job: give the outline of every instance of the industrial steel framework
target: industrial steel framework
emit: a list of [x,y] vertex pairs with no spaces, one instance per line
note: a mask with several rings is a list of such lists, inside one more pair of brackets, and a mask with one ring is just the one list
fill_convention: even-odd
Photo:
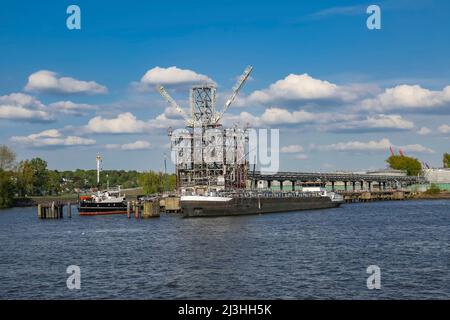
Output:
[[[206,84],[193,86],[190,91],[190,117],[186,116],[186,127],[181,134],[169,130],[172,150],[175,154],[175,161],[177,180],[177,187],[182,191],[191,191],[197,194],[211,190],[224,190],[246,188],[248,162],[245,158],[248,140],[247,129],[235,126],[231,128],[224,128],[220,122],[223,117],[252,71],[252,67],[248,66],[239,78],[230,97],[220,112],[216,111],[216,87],[212,84]],[[166,91],[162,86],[157,86],[157,89],[167,102],[184,115],[184,111]]]

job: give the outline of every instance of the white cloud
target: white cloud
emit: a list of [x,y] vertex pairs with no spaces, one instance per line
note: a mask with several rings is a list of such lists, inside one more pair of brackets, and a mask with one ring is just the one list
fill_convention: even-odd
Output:
[[52,121],[53,119],[50,114],[44,111],[38,110],[31,110],[20,107],[10,106],[6,106],[2,105],[0,108],[0,118],[3,119],[17,120],[40,121]]
[[381,151],[388,151],[390,147],[394,147],[399,148],[406,152],[421,153],[434,153],[434,150],[431,149],[418,144],[409,145],[401,146],[396,146],[390,142],[390,140],[384,137],[382,140],[376,141],[360,142],[362,141],[351,141],[319,146],[312,145],[311,148],[323,151]]
[[363,142],[357,141],[341,142],[333,144],[319,146],[315,146],[312,148],[324,151],[375,151],[388,150],[393,144],[386,138],[379,141],[375,141]]
[[261,125],[261,121],[260,121],[259,117],[253,115],[248,112],[242,112],[239,114],[225,114],[222,119],[221,123],[225,125],[231,126],[235,124],[239,124],[243,126],[247,125],[248,124],[253,127],[257,127]]
[[185,122],[181,119],[173,119],[169,117],[164,113],[163,113],[152,119],[145,121],[137,119],[137,117],[130,112],[122,113],[112,118],[104,118],[100,116],[97,116],[89,120],[88,124],[80,131],[85,133],[106,134],[131,134],[148,132],[154,129],[166,129],[171,126],[174,127],[185,127]]
[[450,126],[445,124],[440,126],[439,127],[438,129],[440,133],[446,134],[450,133]]
[[41,70],[29,75],[28,82],[25,87],[25,90],[35,92],[50,92],[68,94],[103,94],[107,93],[107,88],[93,81],[85,81],[79,80],[69,77],[58,77],[57,73],[46,70]]
[[382,93],[375,98],[362,101],[362,105],[364,109],[382,112],[387,110],[404,109],[411,110],[430,109],[445,106],[450,104],[450,86],[445,87],[442,91],[434,91],[423,88],[418,85],[404,85],[399,85],[392,88],[388,88]]
[[431,130],[429,128],[425,127],[422,127],[416,132],[420,135],[427,135],[431,133]]
[[308,155],[304,154],[299,154],[295,156],[295,159],[300,160],[306,160],[308,159]]
[[343,121],[349,121],[357,119],[356,115],[344,113],[316,113],[303,110],[291,111],[281,108],[275,107],[271,107],[264,110],[264,112],[259,116],[252,115],[248,112],[242,112],[239,114],[226,114],[223,118],[223,124],[228,125],[239,124],[244,125],[248,124],[253,127],[264,126],[287,125],[304,124],[314,123],[321,124]]
[[410,121],[403,118],[399,115],[390,115],[378,114],[380,115],[368,116],[362,120],[357,120],[351,121],[327,128],[327,130],[336,131],[351,131],[360,132],[378,130],[410,130],[414,128],[414,123]]
[[21,93],[13,93],[9,95],[0,96],[0,119],[18,120],[31,121],[29,122],[40,121],[52,121],[53,119],[52,115],[45,109],[45,105],[35,98],[29,95]]
[[431,154],[436,152],[434,150],[423,146],[419,144],[409,144],[411,145],[400,146],[401,149],[406,152],[419,153],[427,153]]
[[280,151],[283,153],[300,153],[304,151],[304,148],[302,146],[298,145],[289,145],[281,148]]
[[[327,100],[334,100],[347,102],[355,100],[358,96],[359,92],[362,88],[355,86],[354,88],[350,87],[339,86],[324,80],[316,79],[306,74],[291,74],[281,80],[279,80],[272,84],[266,89],[254,91],[245,99],[247,103],[254,103],[265,104],[280,103],[280,101],[304,101]],[[241,100],[238,105],[245,104]]]
[[320,19],[332,16],[339,15],[356,15],[360,14],[366,10],[367,6],[360,5],[357,5],[353,6],[349,6],[333,7],[321,10],[312,14],[308,16],[308,18],[313,19]]
[[35,147],[61,147],[80,146],[84,146],[93,145],[97,142],[92,139],[88,139],[76,136],[63,136],[59,130],[53,129],[49,129],[36,134],[32,134],[27,136],[13,136],[10,140],[14,142],[28,146]]
[[291,111],[282,108],[274,107],[266,108],[260,116],[256,116],[246,112],[242,112],[237,115],[229,114],[225,115],[223,123],[229,125],[236,123],[243,125],[249,123],[251,127],[264,126],[289,125],[304,124],[316,124],[323,125],[318,128],[323,131],[347,131],[364,132],[377,130],[410,130],[414,128],[414,123],[406,119],[399,115],[386,115],[382,114],[378,115],[368,116],[362,120],[358,115],[349,113],[311,112],[303,110]]
[[75,103],[71,101],[61,101],[53,103],[52,103],[48,105],[49,108],[57,112],[58,112],[70,115],[80,116],[84,115],[90,111],[98,110],[98,106],[87,104],[81,104]]
[[131,150],[144,150],[152,148],[150,143],[146,141],[139,140],[134,142],[126,144],[110,144],[106,145],[106,148],[111,149]]
[[181,69],[174,66],[166,68],[162,68],[157,66],[147,71],[141,79],[139,83],[135,84],[139,90],[144,90],[153,89],[155,85],[162,85],[166,87],[174,87],[187,86],[196,84],[209,83],[215,84],[215,82],[206,75],[200,74],[188,69]]
[[42,108],[46,106],[38,100],[34,97],[27,94],[19,93],[12,93],[8,95],[0,96],[0,104],[3,104],[23,107],[34,108]]
[[281,108],[273,107],[265,110],[263,114],[261,115],[260,120],[263,124],[271,125],[282,124],[290,124],[313,123],[326,123],[340,121],[350,120],[355,119],[354,115],[347,114],[319,113],[315,113],[302,110],[298,110],[292,112]]
[[139,120],[130,112],[120,114],[114,118],[104,118],[100,116],[97,116],[89,120],[88,124],[86,126],[86,131],[93,133],[112,133],[116,134],[127,133],[140,133],[145,131],[148,129],[148,125],[143,121]]
[[291,112],[286,109],[284,109],[273,107],[274,108],[269,108],[265,110],[263,114],[261,115],[261,119],[264,123],[269,124],[293,124],[298,123],[313,122],[316,118],[313,113],[301,110]]

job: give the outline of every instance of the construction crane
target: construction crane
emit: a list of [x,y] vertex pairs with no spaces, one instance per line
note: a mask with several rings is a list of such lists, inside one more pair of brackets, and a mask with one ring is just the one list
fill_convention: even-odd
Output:
[[229,99],[226,102],[220,113],[216,116],[215,120],[215,124],[217,124],[223,116],[230,106],[235,99],[240,90],[250,75],[252,71],[253,67],[251,66],[247,66],[243,73],[238,79],[234,87],[233,88],[233,92]]
[[182,115],[185,120],[189,123],[190,120],[184,111],[176,102],[168,93],[162,85],[157,85],[156,88],[157,90],[161,95],[172,107],[176,109],[176,111]]

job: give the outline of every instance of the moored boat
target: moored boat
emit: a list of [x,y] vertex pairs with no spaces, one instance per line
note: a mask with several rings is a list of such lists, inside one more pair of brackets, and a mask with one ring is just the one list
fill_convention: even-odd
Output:
[[321,190],[319,191],[306,191],[278,192],[268,191],[264,192],[250,191],[227,193],[211,193],[204,195],[192,195],[182,196],[180,200],[182,211],[184,217],[203,217],[222,216],[245,215],[307,210],[333,208],[340,206],[343,201],[342,196]]
[[127,214],[127,208],[126,197],[120,193],[120,187],[116,189],[110,189],[102,192],[100,191],[89,196],[81,196],[79,199],[78,211],[81,216],[105,215],[118,214]]

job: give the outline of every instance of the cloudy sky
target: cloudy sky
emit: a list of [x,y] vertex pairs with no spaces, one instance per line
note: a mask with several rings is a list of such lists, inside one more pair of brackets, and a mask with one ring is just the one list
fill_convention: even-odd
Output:
[[[184,125],[176,110],[170,109],[154,89],[155,84],[163,84],[183,108],[188,106],[188,88],[195,83],[213,82],[217,84],[219,106],[225,102],[237,78],[247,65],[254,65],[253,75],[224,119],[227,125],[248,123],[254,128],[280,128],[281,170],[327,171],[383,168],[391,146],[434,166],[440,166],[443,152],[450,151],[450,3],[444,0],[378,1],[382,14],[382,30],[368,30],[366,24],[368,2],[360,1],[245,1],[118,1],[60,1],[13,1],[2,3],[0,18],[0,143],[10,145],[22,159],[38,156],[46,159],[52,169],[94,168],[96,152],[103,154],[105,169],[162,169],[168,141],[167,126],[178,127]],[[66,26],[66,9],[71,3],[81,7],[81,30],[68,30]]]

